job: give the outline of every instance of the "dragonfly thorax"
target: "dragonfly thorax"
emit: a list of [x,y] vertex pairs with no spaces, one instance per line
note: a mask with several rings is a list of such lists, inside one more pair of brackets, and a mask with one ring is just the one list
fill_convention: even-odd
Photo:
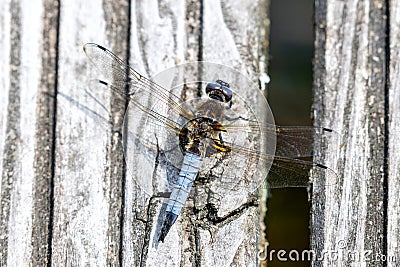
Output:
[[222,132],[226,132],[222,124],[215,120],[211,118],[205,117],[198,117],[187,122],[185,126],[181,130],[179,134],[179,142],[181,150],[184,154],[187,150],[198,155],[204,156],[205,152],[210,152],[210,149],[212,149],[216,152],[226,152],[230,150],[229,146],[224,146],[222,138],[220,134]]

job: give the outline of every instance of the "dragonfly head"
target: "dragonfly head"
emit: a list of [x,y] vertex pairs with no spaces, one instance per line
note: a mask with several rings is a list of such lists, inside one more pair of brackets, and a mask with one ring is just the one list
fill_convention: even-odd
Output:
[[210,98],[215,99],[219,101],[227,103],[227,102],[231,101],[233,93],[229,87],[229,84],[221,80],[217,80],[216,82],[211,82],[206,85],[206,92],[209,96]]

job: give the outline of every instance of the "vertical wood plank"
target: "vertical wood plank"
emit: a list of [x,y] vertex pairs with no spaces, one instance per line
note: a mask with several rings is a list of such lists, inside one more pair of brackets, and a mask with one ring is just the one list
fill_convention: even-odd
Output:
[[[111,110],[110,119],[112,136],[106,153],[109,161],[109,169],[107,173],[109,176],[109,208],[107,238],[108,241],[107,266],[113,266],[121,264],[122,256],[123,217],[124,219],[123,209],[124,185],[126,172],[124,162],[122,138],[123,126],[123,118],[125,114],[125,109],[126,103],[121,102],[120,96],[112,95],[110,104]],[[106,1],[102,4],[105,11],[107,38],[112,41],[109,47],[121,57],[128,60],[131,40],[130,42],[130,5],[131,1]],[[98,88],[103,90],[106,88]]]
[[54,185],[54,212],[52,265],[59,266],[93,265],[98,266],[119,264],[119,257],[121,231],[120,226],[122,203],[121,181],[123,174],[122,148],[120,142],[123,110],[111,109],[110,103],[113,97],[107,90],[90,83],[90,79],[98,78],[98,73],[89,63],[82,50],[83,43],[96,42],[112,49],[122,57],[126,57],[128,45],[129,9],[128,1],[68,1],[61,4],[60,11],[61,16],[60,25],[57,123],[56,132],[56,159]]
[[[362,265],[384,266],[384,261],[369,262],[374,255],[385,254],[385,209],[384,205],[385,189],[384,183],[385,153],[385,118],[386,44],[385,40],[386,28],[386,8],[385,1],[316,1],[316,31],[314,69],[314,90],[315,94],[314,115],[316,125],[332,128],[341,134],[329,144],[329,150],[337,152],[323,157],[323,151],[316,147],[317,154],[322,161],[337,172],[340,183],[324,188],[324,180],[314,183],[312,222],[312,246],[318,258],[313,261],[313,266],[356,266]],[[352,259],[348,252],[360,255],[361,259]],[[335,254],[321,254],[325,251],[333,251],[339,258],[334,258]],[[370,252],[372,253],[369,259],[363,256]]]
[[400,199],[399,191],[400,185],[400,172],[399,165],[400,149],[399,145],[400,113],[400,3],[397,1],[390,1],[390,20],[390,30],[389,34],[390,46],[389,83],[389,100],[388,107],[389,111],[388,132],[389,136],[388,149],[388,176],[387,228],[387,266],[396,266],[400,265]]
[[[260,83],[262,89],[267,85],[262,83],[268,63],[266,62],[267,50],[267,32],[269,27],[268,8],[268,1],[222,1],[218,2],[205,0],[204,5],[202,36],[202,60],[216,62],[235,69],[253,81],[256,85]],[[227,266],[233,265],[242,266],[257,266],[259,262],[257,257],[258,249],[263,250],[266,242],[264,234],[260,230],[264,220],[260,219],[266,215],[260,213],[259,207],[250,205],[238,218],[227,224],[234,229],[244,229],[241,231],[226,231],[222,225],[220,230],[224,233],[224,237],[219,240],[200,239],[206,253],[202,254],[202,263],[206,266],[217,266],[223,263]],[[255,110],[265,103],[257,102],[257,92],[250,91],[243,88],[233,88]],[[224,251],[222,256],[218,253],[207,253],[207,251]],[[230,201],[229,197],[238,198],[240,196],[233,195],[227,197],[224,201]],[[232,246],[237,242],[241,243],[238,247]],[[261,202],[266,201],[262,198]]]
[[[43,15],[46,5],[43,1],[2,1],[0,9],[2,41],[1,62],[2,66],[1,81],[2,88],[1,123],[2,127],[0,136],[2,160],[1,168],[2,178],[0,189],[1,194],[0,259],[0,266],[29,266],[37,263],[46,264],[48,257],[49,210],[48,205],[42,210],[36,205],[44,197],[48,199],[48,183],[41,189],[44,194],[39,194],[37,180],[49,178],[39,176],[49,171],[49,166],[45,164],[40,168],[37,163],[44,158],[43,162],[49,162],[45,155],[40,155],[38,145],[41,139],[52,139],[47,130],[51,129],[51,125],[46,125],[42,116],[52,116],[51,110],[45,114],[39,112],[47,106],[39,100],[50,97],[45,95],[55,89],[51,85],[53,80],[49,76],[54,70],[54,64],[44,68],[42,55],[44,42],[48,41],[48,36],[43,36],[44,29],[51,30],[43,19]],[[43,77],[48,77],[50,86],[48,88],[42,83]],[[45,220],[38,219],[38,209]],[[41,260],[37,261],[37,254],[41,254]],[[40,247],[34,245],[40,242]],[[47,147],[47,151],[51,151],[51,148]]]
[[0,139],[0,150],[1,154],[0,163],[1,178],[0,189],[0,240],[1,243],[0,248],[0,261],[2,265],[5,265],[7,261],[8,251],[7,252],[8,244],[8,225],[10,209],[9,207],[10,195],[10,191],[8,178],[5,174],[9,171],[6,162],[5,153],[9,153],[9,148],[5,147],[9,142],[6,137],[9,131],[8,127],[8,107],[10,84],[11,77],[10,76],[10,44],[11,26],[10,1],[2,1],[0,4],[0,29],[2,33],[2,38],[0,38],[0,44],[4,48],[0,50],[0,61],[2,72],[0,72],[0,78],[1,84],[0,88],[2,97],[0,99],[1,103],[0,108],[0,120],[1,124]]
[[[93,116],[89,116],[90,112],[97,114],[103,118],[107,118],[107,111],[91,103],[85,92],[88,84],[86,76],[91,77],[96,71],[89,70],[82,52],[82,45],[88,41],[106,42],[105,21],[102,1],[78,2],[69,1],[60,4],[60,27],[58,89],[57,102],[56,149],[54,187],[54,208],[52,265],[63,265],[68,266],[93,264],[98,265],[105,265],[106,261],[107,243],[106,237],[107,225],[108,200],[102,188],[107,188],[105,152],[110,134],[106,125],[98,124]],[[102,101],[107,103],[107,93],[99,93]]]
[[[140,1],[132,2],[131,9],[131,26],[130,65],[146,77],[152,77],[161,71],[180,63],[197,59],[197,53],[192,51],[196,49],[197,42],[189,39],[195,37],[187,33],[187,17],[192,7],[185,2],[163,2],[153,0],[149,1]],[[181,245],[182,240],[176,240],[172,243],[161,245],[158,250],[151,246],[154,230],[159,209],[154,210],[155,202],[164,200],[159,198],[151,199],[143,190],[143,185],[135,182],[140,180],[149,181],[154,178],[154,174],[160,172],[157,161],[150,163],[144,155],[136,154],[127,156],[137,159],[128,168],[125,190],[123,237],[123,264],[129,266],[179,266],[180,262],[184,262],[183,254],[184,250]],[[144,127],[136,121],[129,121],[129,129]],[[191,41],[193,46],[191,50],[186,47]],[[195,17],[190,17],[191,21],[196,21]],[[181,91],[176,93],[180,95]]]
[[4,11],[10,13],[9,21],[5,22],[9,28],[9,48],[8,52],[9,64],[11,64],[4,69],[9,70],[8,88],[8,103],[7,108],[3,110],[5,115],[6,123],[4,139],[3,162],[1,193],[1,231],[1,264],[7,265],[9,251],[13,251],[21,257],[23,262],[26,261],[25,250],[27,246],[18,252],[13,241],[17,238],[9,234],[9,227],[15,227],[15,222],[12,215],[15,211],[15,207],[19,205],[13,201],[15,198],[14,190],[18,193],[17,185],[21,180],[22,176],[21,171],[21,156],[18,149],[21,145],[21,136],[19,124],[21,120],[20,103],[20,59],[21,40],[20,32],[22,27],[20,22],[21,12],[19,4],[14,1],[6,4],[4,7],[9,7]]
[[[132,3],[131,48],[130,64],[147,77],[152,77],[157,72],[175,64],[196,60],[206,60],[226,64],[243,72],[257,82],[260,75],[259,70],[264,50],[265,27],[264,20],[268,14],[264,1],[249,4],[243,1],[235,2],[225,1],[221,4],[209,1],[200,2],[188,0],[185,5],[173,3],[162,3],[154,1]],[[199,229],[190,210],[184,210],[168,234],[167,239],[156,247],[151,246],[159,212],[160,205],[154,208],[156,201],[160,203],[159,198],[150,199],[137,188],[134,181],[135,177],[151,177],[159,174],[158,161],[146,166],[147,159],[135,154],[127,157],[135,157],[138,163],[134,166],[130,164],[128,167],[131,172],[126,180],[126,184],[123,263],[128,265],[167,266],[223,266],[237,265],[255,266],[257,262],[258,209],[253,206],[246,211],[233,223],[215,224],[210,231]],[[173,92],[186,99],[194,96],[189,91]],[[129,127],[143,127],[130,121]],[[233,233],[241,232],[240,238]]]
[[35,160],[34,164],[35,172],[33,185],[32,234],[31,246],[33,251],[31,261],[33,266],[44,266],[49,264],[51,255],[52,213],[53,189],[54,161],[55,123],[57,80],[57,50],[58,46],[59,6],[58,1],[50,0],[43,1],[43,13],[42,17],[43,23],[41,53],[41,76],[37,101],[37,120],[36,129]]

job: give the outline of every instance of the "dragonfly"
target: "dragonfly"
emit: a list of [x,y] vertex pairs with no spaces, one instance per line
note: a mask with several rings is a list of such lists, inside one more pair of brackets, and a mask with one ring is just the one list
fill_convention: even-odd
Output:
[[[229,193],[242,189],[253,192],[268,180],[269,188],[290,187],[306,187],[310,185],[310,169],[314,177],[324,177],[326,185],[337,184],[337,176],[333,170],[319,163],[312,161],[314,138],[331,135],[335,132],[328,128],[307,126],[278,126],[271,122],[260,120],[249,104],[234,90],[229,81],[220,79],[199,83],[205,93],[203,97],[186,101],[154,81],[143,76],[106,48],[94,43],[86,43],[83,49],[88,58],[102,76],[97,82],[127,99],[129,103],[130,121],[144,125],[133,133],[134,138],[147,149],[155,151],[163,150],[167,160],[178,169],[172,183],[172,188],[166,206],[158,238],[158,242],[163,242],[182,210],[198,177],[209,175],[217,176],[215,183],[223,190]],[[237,105],[246,111],[238,114]]]

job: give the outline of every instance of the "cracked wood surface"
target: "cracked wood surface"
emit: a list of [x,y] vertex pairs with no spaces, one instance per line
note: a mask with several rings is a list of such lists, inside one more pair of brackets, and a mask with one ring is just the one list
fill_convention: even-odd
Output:
[[[88,41],[103,45],[126,60],[141,73],[149,77],[175,64],[204,60],[226,64],[250,77],[256,82],[265,69],[267,14],[266,1],[202,1],[170,2],[158,1],[61,1],[29,1],[5,0],[0,2],[1,61],[0,142],[2,180],[0,184],[0,266],[105,266],[146,266],[256,266],[259,230],[258,201],[251,201],[228,217],[220,217],[212,207],[202,210],[203,221],[199,222],[187,211],[182,214],[167,240],[156,249],[148,245],[156,223],[150,221],[158,214],[161,201],[157,198],[145,198],[131,177],[139,175],[151,177],[157,165],[138,164],[135,173],[126,173],[122,149],[123,119],[125,104],[119,97],[101,88],[89,88],[92,79],[97,75],[82,51],[82,45]],[[181,92],[182,98],[188,97],[189,92]]]
[[[399,5],[398,1],[345,1],[317,0],[316,5],[316,31],[314,67],[314,91],[315,95],[314,116],[316,125],[321,125],[332,128],[341,133],[330,145],[338,151],[325,157],[325,165],[332,167],[338,174],[340,179],[337,185],[323,189],[319,184],[314,184],[312,216],[312,247],[319,258],[324,251],[331,251],[337,254],[325,254],[325,259],[313,260],[313,266],[398,266],[400,258],[398,247],[399,237],[398,210],[399,204],[398,149],[399,85],[398,81]],[[385,261],[379,259],[380,255],[388,257]]]

